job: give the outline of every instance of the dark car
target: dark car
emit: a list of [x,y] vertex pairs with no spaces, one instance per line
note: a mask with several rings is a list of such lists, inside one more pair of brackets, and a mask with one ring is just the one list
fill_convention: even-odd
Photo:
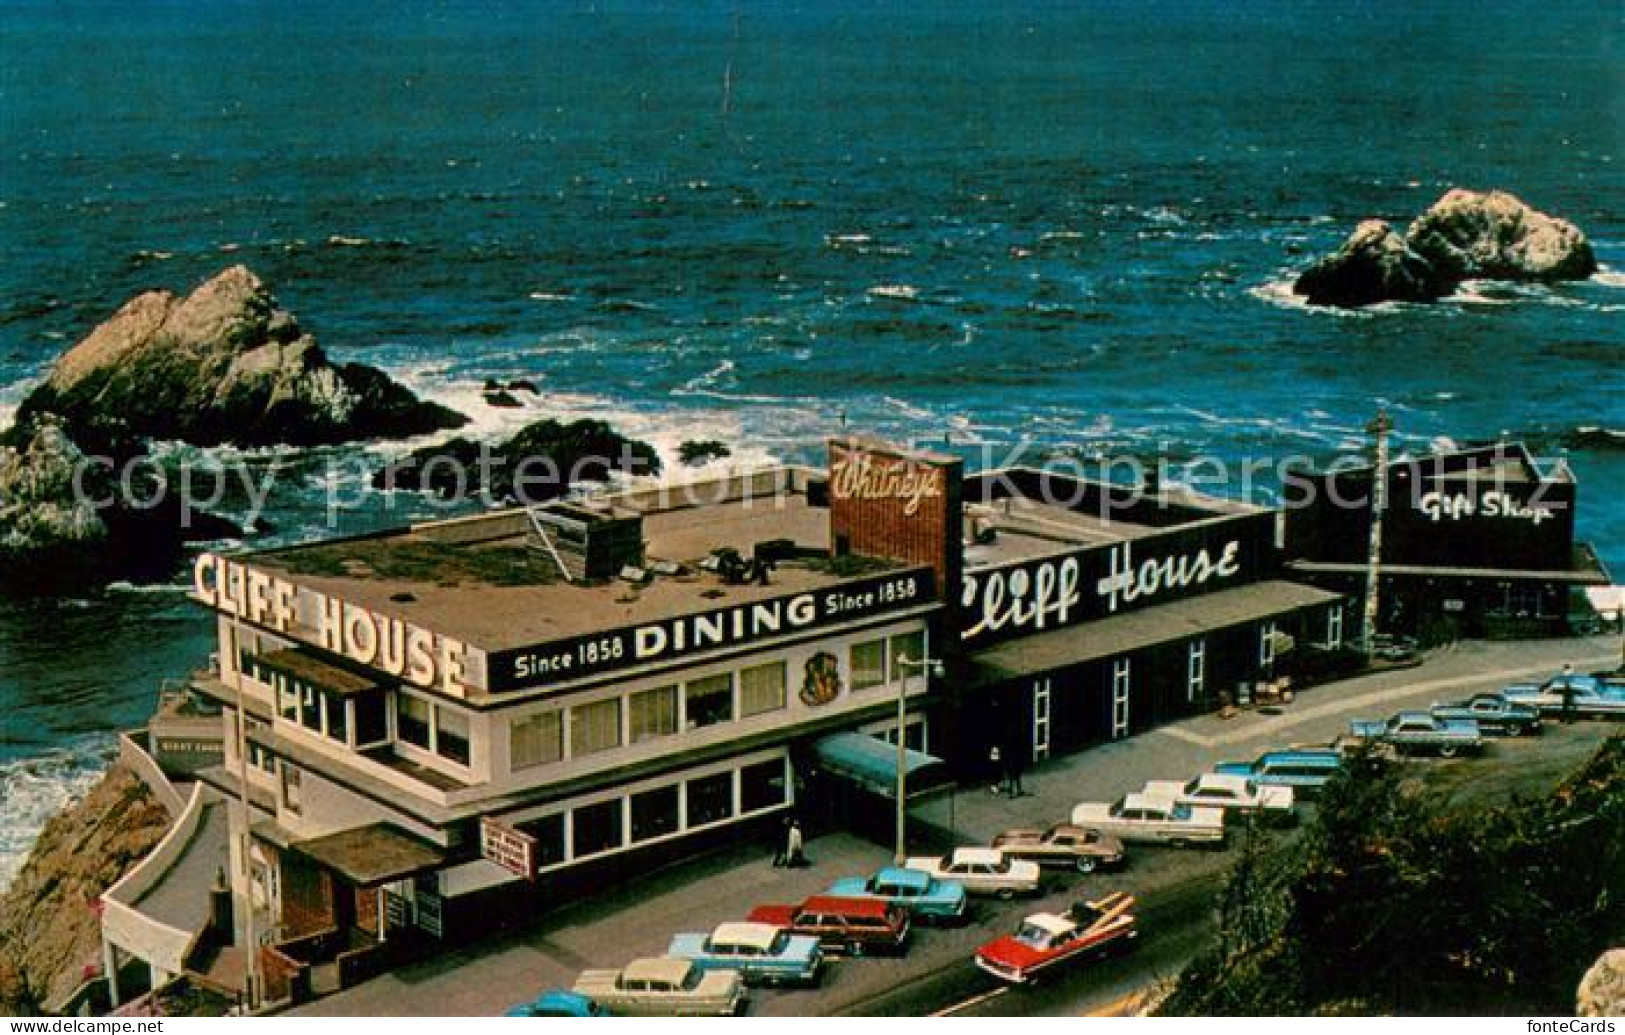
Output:
[[1521,736],[1541,733],[1542,721],[1539,709],[1533,706],[1509,701],[1500,693],[1480,693],[1468,699],[1448,704],[1436,704],[1431,709],[1432,715],[1439,719],[1450,720],[1472,719],[1476,721],[1482,733],[1492,736]]
[[907,910],[878,899],[822,895],[809,898],[799,905],[767,905],[758,907],[749,914],[749,921],[777,926],[792,934],[817,937],[824,950],[855,956],[874,954],[901,955],[906,949],[910,931],[910,918]]

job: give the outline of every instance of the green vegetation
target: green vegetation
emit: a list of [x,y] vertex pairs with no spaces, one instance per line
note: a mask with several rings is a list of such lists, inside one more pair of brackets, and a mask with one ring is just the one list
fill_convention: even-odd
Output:
[[1217,1015],[1573,1013],[1575,986],[1598,955],[1625,934],[1625,737],[1614,737],[1549,797],[1464,808],[1404,777],[1402,768],[1370,758],[1359,761],[1356,774],[1334,781],[1304,837],[1288,845],[1250,837],[1221,893],[1218,945],[1186,969],[1160,1012],[1174,1016]]

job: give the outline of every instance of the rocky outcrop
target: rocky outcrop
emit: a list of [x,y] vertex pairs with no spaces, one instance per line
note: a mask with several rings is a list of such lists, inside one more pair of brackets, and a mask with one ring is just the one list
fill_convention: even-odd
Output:
[[369,438],[396,438],[460,427],[467,418],[435,404],[424,402],[376,369],[359,364],[334,364],[248,268],[234,265],[182,298],[166,291],[150,291],[136,297],[59,358],[47,380],[25,399],[18,412],[18,435],[28,435],[42,415],[55,415],[80,446],[96,452],[141,439],[173,439],[206,446],[229,442],[245,446],[278,444],[315,445]]
[[1625,1015],[1625,948],[1615,948],[1603,954],[1583,977],[1577,992],[1576,1015],[1586,1017],[1616,1017]]
[[186,543],[240,536],[243,531],[233,522],[205,513],[183,510],[183,502],[155,486],[156,467],[130,468],[127,497],[105,465],[92,463],[59,426],[44,420],[20,448],[0,447],[0,595],[55,593],[117,578],[162,578],[178,562]]
[[155,846],[169,828],[170,816],[140,781],[125,768],[116,765],[80,802],[52,818],[46,825],[25,865],[0,901],[0,1011],[25,1012],[65,996],[84,980],[88,969],[100,965],[99,901],[101,894]]
[[494,502],[516,501],[531,504],[560,497],[578,482],[605,482],[613,472],[637,475],[658,474],[662,461],[651,445],[625,437],[603,421],[583,419],[565,424],[549,418],[526,426],[510,440],[492,447],[461,438],[421,449],[375,473],[372,484],[377,488],[431,491],[445,500],[485,497]]
[[1306,296],[1310,304],[1352,308],[1389,300],[1424,302],[1433,301],[1449,291],[1450,287],[1427,260],[1416,254],[1387,223],[1379,220],[1369,220],[1361,223],[1340,248],[1305,271],[1294,284],[1294,293]]
[[1498,191],[1483,193],[1453,188],[1411,224],[1402,238],[1381,220],[1363,221],[1337,251],[1316,263],[1297,278],[1292,290],[1312,304],[1352,308],[1384,301],[1428,302],[1449,294],[1463,281],[1476,278],[1543,282],[1584,279],[1597,271],[1595,256],[1584,234],[1573,223],[1539,212],[1509,193]]
[[1451,190],[1412,223],[1406,234],[1407,244],[1451,282],[1477,278],[1528,281],[1554,281],[1584,279],[1597,271],[1596,259],[1587,237],[1571,222],[1540,213],[1507,191],[1481,193],[1458,188]]

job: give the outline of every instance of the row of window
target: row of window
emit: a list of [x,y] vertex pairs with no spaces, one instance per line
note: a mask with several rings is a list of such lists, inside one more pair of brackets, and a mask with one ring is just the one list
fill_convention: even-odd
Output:
[[467,714],[454,709],[405,692],[398,692],[396,696],[396,734],[399,741],[407,743],[461,766],[469,766],[471,762],[470,735],[470,721]]
[[728,770],[657,786],[517,824],[519,830],[537,839],[537,865],[543,868],[576,861],[777,808],[790,802],[788,759],[779,757]]
[[350,748],[365,748],[385,743],[389,739],[385,697],[381,691],[349,697],[341,696],[263,665],[254,655],[245,652],[241,657],[241,672],[273,690],[279,717]]
[[[758,665],[563,708],[512,721],[510,728],[510,767],[517,771],[643,743],[647,741],[785,709],[788,702],[789,676],[787,663],[781,660]],[[916,661],[924,654],[924,634],[919,632],[855,644],[850,648],[849,669],[854,691],[886,684],[889,661],[893,680],[909,675],[896,660],[902,656]]]

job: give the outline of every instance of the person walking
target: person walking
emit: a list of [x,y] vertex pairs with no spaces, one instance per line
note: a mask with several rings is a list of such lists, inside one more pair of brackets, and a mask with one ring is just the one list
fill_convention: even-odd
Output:
[[804,853],[804,843],[803,834],[798,820],[791,818],[786,834],[786,842],[784,856],[784,866],[788,868],[803,868],[809,866],[810,862]]
[[1562,704],[1561,716],[1564,724],[1572,724],[1575,718],[1574,701],[1575,696],[1574,671],[1571,663],[1565,663],[1560,677],[1561,683],[1560,689]]
[[990,793],[997,794],[1004,794],[1004,768],[999,747],[995,744],[991,746],[988,758],[990,767],[995,783],[990,786]]

